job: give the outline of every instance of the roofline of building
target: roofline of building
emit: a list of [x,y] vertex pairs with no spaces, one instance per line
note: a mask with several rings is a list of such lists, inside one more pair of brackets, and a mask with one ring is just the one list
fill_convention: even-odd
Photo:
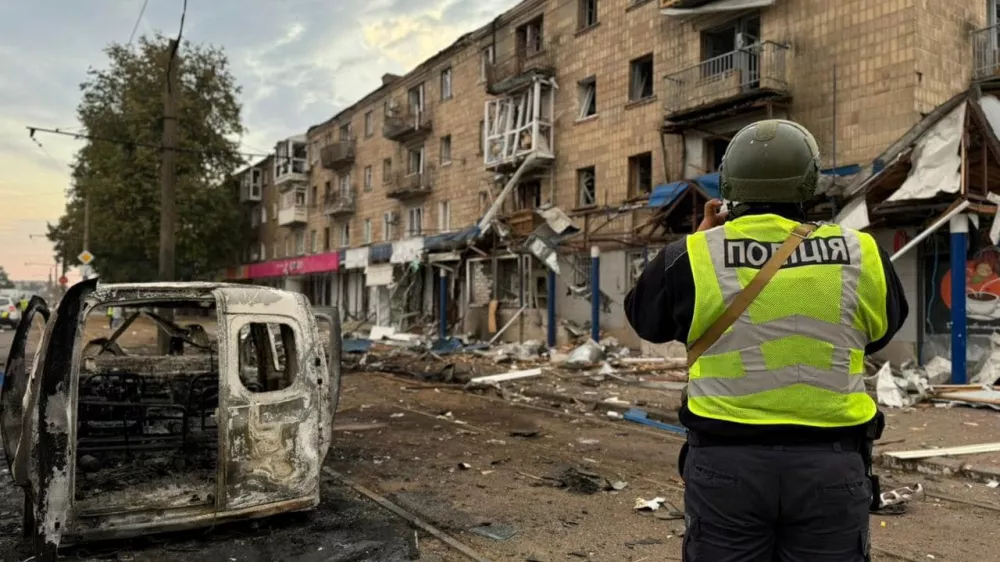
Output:
[[408,72],[389,82],[385,83],[321,123],[310,126],[305,134],[309,135],[314,131],[328,126],[348,114],[354,113],[358,108],[365,105],[406,80],[427,71],[442,60],[458,52],[462,49],[489,35],[499,26],[507,23],[537,7],[545,4],[547,0],[523,0],[484,25],[475,30],[464,34],[451,44],[422,62]]

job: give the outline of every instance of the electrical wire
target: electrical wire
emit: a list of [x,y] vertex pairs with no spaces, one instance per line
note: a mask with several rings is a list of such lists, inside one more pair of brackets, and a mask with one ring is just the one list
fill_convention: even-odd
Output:
[[[50,129],[42,127],[32,126],[26,126],[32,139],[36,133],[43,133],[66,136],[72,137],[77,140],[87,140],[91,141],[104,142],[132,147],[150,148],[160,150],[165,149],[161,144],[146,143],[80,133],[73,133],[56,129]],[[224,153],[240,155],[250,158],[264,158],[272,155],[268,154],[223,150],[217,150],[197,149],[178,147],[173,147],[172,150],[179,152],[201,154],[211,154]],[[291,160],[291,155],[286,157]]]
[[133,28],[126,46],[131,46],[132,42],[134,38],[148,4],[148,0],[144,0],[144,1]]

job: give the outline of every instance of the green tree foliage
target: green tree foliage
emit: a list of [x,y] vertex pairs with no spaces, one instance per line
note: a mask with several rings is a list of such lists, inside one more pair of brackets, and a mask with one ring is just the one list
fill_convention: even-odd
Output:
[[[139,39],[136,49],[114,43],[105,49],[109,62],[106,69],[88,69],[88,80],[81,85],[82,96],[77,115],[89,139],[77,154],[73,167],[74,186],[69,190],[65,213],[55,225],[49,225],[48,237],[54,244],[57,258],[74,265],[83,248],[84,194],[90,199],[90,250],[97,258],[93,265],[103,279],[118,282],[155,281],[158,270],[160,182],[159,177],[163,123],[163,104],[170,39],[159,35]],[[244,163],[235,138],[242,134],[240,89],[234,82],[226,55],[220,49],[183,43],[178,51],[179,67],[177,186],[176,275],[178,280],[205,279],[238,262],[248,224],[237,200],[232,173]]]
[[7,289],[14,288],[15,284],[11,281],[8,274],[2,266],[0,266],[0,289]]

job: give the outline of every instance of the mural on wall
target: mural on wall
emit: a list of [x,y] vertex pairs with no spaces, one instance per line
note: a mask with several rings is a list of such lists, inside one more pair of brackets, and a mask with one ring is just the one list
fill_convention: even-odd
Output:
[[[1000,330],[1000,248],[993,246],[986,246],[974,254],[966,263],[966,307],[969,335],[989,335]],[[933,279],[933,286],[937,289],[932,293],[927,312],[929,332],[939,334],[950,333],[951,323],[951,275],[948,254],[939,255],[936,265],[933,259],[927,260],[927,279]]]

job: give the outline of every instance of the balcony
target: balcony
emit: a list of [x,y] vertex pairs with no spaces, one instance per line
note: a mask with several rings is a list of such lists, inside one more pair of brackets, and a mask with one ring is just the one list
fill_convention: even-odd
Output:
[[332,194],[325,200],[324,211],[327,216],[332,217],[348,216],[355,212],[355,192],[352,187],[344,191],[343,187],[341,192]]
[[274,184],[283,190],[290,186],[307,182],[309,169],[307,155],[307,147],[304,134],[281,141],[276,145],[274,163]]
[[239,196],[241,203],[259,203],[262,199],[262,170],[256,168],[252,168],[243,172],[240,182]]
[[1000,24],[973,32],[972,36],[973,58],[973,67],[972,72],[974,80],[984,80],[1000,78]]
[[296,205],[279,209],[278,214],[278,220],[279,226],[291,226],[306,223],[308,218],[308,206],[304,205]]
[[555,66],[553,53],[552,49],[543,49],[529,55],[522,53],[513,56],[489,66],[486,73],[486,91],[492,95],[504,95],[531,85],[535,76],[553,77],[555,73]]
[[786,61],[789,47],[768,41],[764,41],[712,58],[666,77],[666,120],[675,122],[692,120],[731,108],[738,104],[769,98],[787,98],[790,94]]
[[383,127],[383,136],[387,139],[397,142],[405,142],[425,137],[432,131],[432,115],[430,109],[426,106],[422,108],[398,109],[391,110],[385,118],[385,123]]
[[532,153],[540,160],[551,161],[555,158],[553,117],[555,113],[555,91],[552,82],[535,80],[531,83],[531,87],[511,92],[502,97],[487,99],[485,110],[486,119],[484,134],[484,163],[487,170],[497,173],[506,173],[514,170]]
[[413,173],[397,172],[387,186],[387,197],[399,200],[405,200],[425,196],[431,192],[434,176],[434,171],[433,167],[427,166],[423,172]]
[[356,150],[356,139],[350,138],[351,139],[337,141],[321,148],[320,153],[320,160],[323,167],[334,171],[349,167],[354,163]]

